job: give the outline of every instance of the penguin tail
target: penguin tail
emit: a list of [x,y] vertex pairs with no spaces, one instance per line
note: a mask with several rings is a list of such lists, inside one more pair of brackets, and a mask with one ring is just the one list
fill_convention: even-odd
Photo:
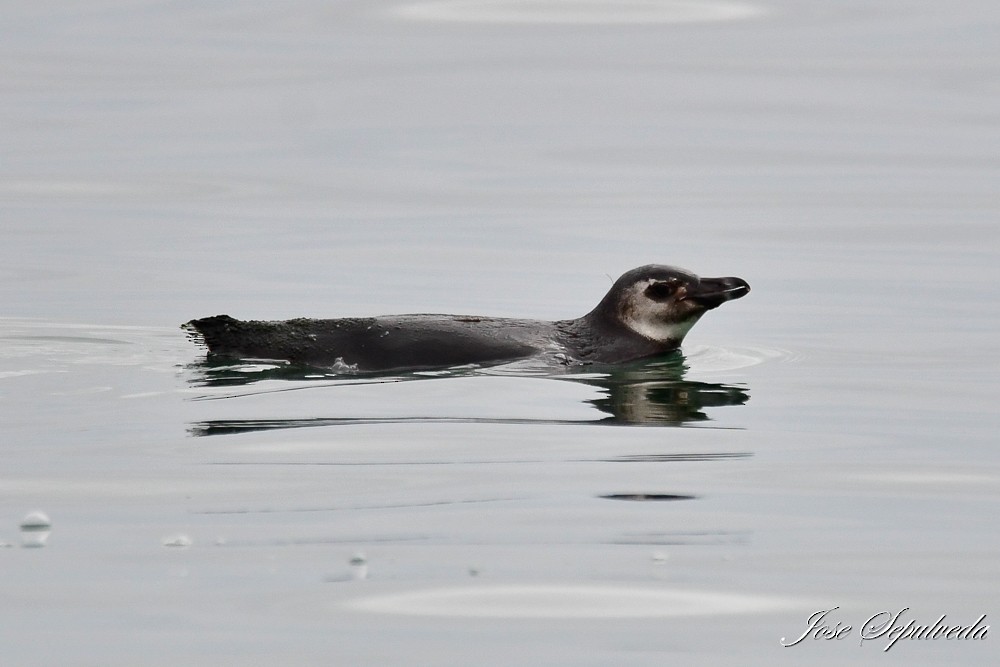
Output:
[[216,354],[224,354],[239,348],[245,332],[246,323],[226,315],[217,315],[210,317],[192,320],[180,326],[191,338],[203,342],[208,348],[209,353]]

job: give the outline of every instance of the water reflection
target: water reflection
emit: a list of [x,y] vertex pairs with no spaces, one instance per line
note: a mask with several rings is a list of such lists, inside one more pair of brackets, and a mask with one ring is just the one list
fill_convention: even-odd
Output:
[[[326,369],[268,362],[237,364],[207,360],[190,367],[194,374],[190,382],[198,386],[217,388],[247,386],[266,381],[289,381],[288,387],[269,387],[264,393],[314,388],[318,386],[348,386],[362,384],[424,381],[473,376],[493,375],[538,377],[584,384],[597,389],[601,397],[588,400],[598,413],[593,419],[522,419],[479,417],[452,417],[429,415],[401,417],[319,417],[292,419],[209,420],[192,424],[191,433],[200,436],[265,430],[351,424],[447,422],[482,423],[610,424],[617,425],[679,426],[711,420],[704,410],[708,408],[743,405],[750,399],[745,386],[689,380],[685,377],[689,369],[683,354],[676,352],[658,359],[621,366],[587,366],[568,368],[529,368],[505,366],[490,368],[473,367],[396,375],[346,374]],[[209,396],[215,401],[235,396]]]
[[[188,369],[194,371],[194,377],[189,381],[194,385],[210,387],[238,387],[271,380],[302,381],[343,379],[351,377],[364,377],[359,374],[349,375],[328,369],[277,362],[235,363],[231,360],[223,360],[208,356],[205,360],[189,365]],[[385,376],[386,381],[401,380],[406,378],[394,378]]]
[[606,369],[596,377],[578,380],[599,388],[605,396],[590,402],[601,412],[607,415],[603,421],[631,425],[679,425],[710,420],[703,408],[745,404],[749,399],[749,392],[742,386],[686,380],[685,376],[689,369],[683,355],[679,352],[651,361]]

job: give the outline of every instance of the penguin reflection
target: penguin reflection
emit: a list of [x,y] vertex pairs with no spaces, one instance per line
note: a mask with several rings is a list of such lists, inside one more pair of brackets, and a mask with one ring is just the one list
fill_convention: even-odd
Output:
[[[675,352],[655,360],[604,367],[587,366],[544,376],[550,379],[580,383],[596,388],[602,396],[587,401],[604,416],[597,419],[570,420],[466,418],[458,419],[432,416],[371,418],[321,417],[299,419],[214,420],[192,424],[192,433],[202,435],[298,427],[381,422],[463,421],[474,422],[644,425],[655,426],[677,426],[710,420],[704,409],[745,404],[749,399],[748,390],[742,386],[689,380],[685,378],[688,369],[682,352]],[[224,365],[203,361],[190,367],[196,374],[190,381],[197,386],[218,387],[251,386],[263,381],[299,381],[289,387],[269,388],[265,392],[311,389],[331,381],[336,385],[350,385],[358,383],[423,381],[480,375],[490,369],[456,369],[433,376],[418,374],[391,376],[347,377],[318,369],[286,365]]]

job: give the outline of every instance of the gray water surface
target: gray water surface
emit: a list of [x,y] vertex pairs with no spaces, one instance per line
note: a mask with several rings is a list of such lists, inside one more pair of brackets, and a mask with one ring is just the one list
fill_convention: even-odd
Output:
[[[341,664],[457,665],[988,664],[998,639],[860,641],[861,625],[882,611],[924,624],[995,622],[1000,588],[997,301],[1000,200],[1000,9],[986,1],[934,2],[411,2],[167,2],[7,3],[0,29],[0,454],[0,627],[5,665]],[[262,363],[213,364],[177,325],[215,313],[259,319],[437,312],[558,319],[587,313],[621,272],[651,261],[747,279],[754,292],[705,316],[678,355],[622,368],[558,372],[524,365],[366,378]],[[803,633],[811,613],[836,607],[829,621],[853,626],[845,638],[781,646]],[[35,510],[48,516],[49,534],[19,525]]]

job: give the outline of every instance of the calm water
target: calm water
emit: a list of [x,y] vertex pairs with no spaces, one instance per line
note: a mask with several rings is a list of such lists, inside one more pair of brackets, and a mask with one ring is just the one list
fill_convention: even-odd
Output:
[[[4,665],[336,664],[461,665],[984,664],[997,655],[995,633],[979,640],[860,640],[863,623],[884,610],[921,623],[995,624],[1000,583],[997,308],[1000,201],[1000,10],[993,2],[528,2],[104,2],[7,3],[0,32],[0,303],[0,560]],[[525,365],[381,378],[295,372],[263,364],[211,365],[177,326],[185,320],[224,312],[246,318],[448,312],[557,319],[586,313],[622,271],[649,262],[680,264],[703,275],[741,275],[755,291],[705,316],[680,355],[630,367],[557,373]],[[814,612],[836,607],[828,622],[852,625],[844,640],[808,640],[787,649]]]

